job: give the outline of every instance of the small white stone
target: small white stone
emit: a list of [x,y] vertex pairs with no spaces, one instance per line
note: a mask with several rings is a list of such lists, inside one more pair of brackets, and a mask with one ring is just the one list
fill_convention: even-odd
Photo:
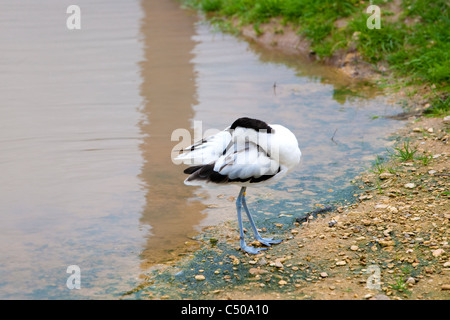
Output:
[[414,183],[408,183],[404,185],[405,188],[412,189],[416,186],[415,185]]
[[447,124],[448,123],[450,123],[450,115],[445,117],[444,116],[443,122]]
[[398,209],[397,208],[393,206],[389,206],[389,212],[392,213],[398,213]]
[[388,179],[393,177],[395,175],[393,174],[388,172],[384,172],[380,174],[379,177],[382,180]]
[[435,257],[439,257],[441,255],[445,252],[443,249],[437,249],[432,251],[432,255]]
[[416,282],[414,278],[413,277],[409,277],[406,281],[406,283],[411,284],[415,284]]

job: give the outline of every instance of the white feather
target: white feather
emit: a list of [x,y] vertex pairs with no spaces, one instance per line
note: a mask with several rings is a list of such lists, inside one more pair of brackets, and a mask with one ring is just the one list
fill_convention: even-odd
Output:
[[257,144],[248,142],[249,143],[236,143],[232,145],[235,148],[231,148],[215,162],[214,171],[218,172],[223,175],[227,175],[231,179],[245,179],[251,177],[259,178],[263,175],[273,175],[277,173],[279,166],[277,162],[269,157],[265,151],[260,148]]
[[231,140],[231,135],[229,131],[225,130],[220,132],[215,135],[211,136],[204,140],[186,148],[186,151],[193,149],[193,150],[186,153],[181,154],[174,159],[181,160],[184,164],[189,165],[195,165],[208,164],[217,160],[221,156]]
[[[193,165],[205,165],[214,164],[214,171],[228,177],[230,180],[237,179],[259,178],[264,175],[269,175],[274,176],[269,179],[260,182],[263,184],[270,181],[277,180],[283,176],[300,162],[301,154],[296,137],[292,132],[283,126],[279,125],[269,125],[273,130],[269,133],[248,128],[237,127],[233,131],[228,128],[208,138],[185,149],[187,152],[178,156],[176,160],[182,160],[184,164]],[[189,177],[185,183],[193,185],[202,183],[202,181],[188,181]],[[255,185],[255,183],[243,182],[231,182],[243,185]]]

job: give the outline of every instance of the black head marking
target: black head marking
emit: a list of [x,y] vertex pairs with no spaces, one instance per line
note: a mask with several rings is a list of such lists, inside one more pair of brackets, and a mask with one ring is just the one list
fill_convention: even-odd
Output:
[[246,117],[242,117],[234,121],[230,128],[232,130],[233,130],[238,127],[247,128],[253,129],[257,131],[265,130],[268,133],[272,133],[273,129],[265,122],[257,119],[254,119]]

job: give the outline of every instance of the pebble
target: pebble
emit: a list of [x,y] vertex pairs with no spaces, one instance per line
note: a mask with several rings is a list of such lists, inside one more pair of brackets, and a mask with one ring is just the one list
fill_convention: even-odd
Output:
[[284,280],[281,280],[277,283],[280,285],[285,285],[288,283]]
[[450,123],[450,115],[445,117],[444,117],[443,121],[445,124]]
[[376,295],[370,298],[369,300],[390,300],[390,299],[387,295],[381,294],[377,294],[379,295]]
[[335,265],[339,266],[343,266],[347,264],[346,261],[342,260],[335,263],[337,264]]
[[356,245],[352,245],[350,248],[350,250],[355,251],[359,249],[360,248]]
[[382,247],[393,246],[395,245],[395,242],[391,240],[378,240],[378,242]]
[[325,272],[321,272],[320,275],[320,277],[324,278],[328,277],[328,274]]
[[359,198],[360,201],[372,199],[374,197],[371,195],[361,195]]
[[393,174],[388,172],[384,172],[380,174],[379,177],[382,180],[388,179],[393,177],[395,175]]
[[266,259],[262,258],[261,258],[257,261],[257,265],[262,266],[267,265],[268,263]]
[[406,281],[407,284],[412,284],[412,285],[416,283],[416,281],[413,277],[409,277]]
[[405,188],[412,189],[416,186],[415,185],[414,183],[408,183],[404,185]]
[[394,214],[399,212],[399,211],[396,207],[392,206],[388,206],[388,209],[390,213],[394,213]]
[[233,255],[228,256],[230,257],[231,260],[232,258],[232,264],[234,265],[236,265],[240,264],[240,260],[235,256]]
[[283,264],[279,261],[275,261],[275,263],[273,263],[273,267],[274,266],[278,268],[283,268]]
[[437,249],[432,251],[432,255],[435,257],[439,257],[441,255],[445,252],[443,249]]
[[250,268],[249,271],[250,274],[253,275],[259,275],[269,272],[263,269],[255,268]]
[[194,278],[199,281],[201,281],[205,280],[205,276],[203,275],[196,275]]
[[450,290],[450,284],[444,284],[441,286],[441,290]]

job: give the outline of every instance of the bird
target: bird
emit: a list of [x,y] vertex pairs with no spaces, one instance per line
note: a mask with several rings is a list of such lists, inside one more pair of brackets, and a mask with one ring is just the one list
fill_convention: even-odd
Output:
[[[240,237],[240,247],[244,252],[255,254],[267,249],[273,244],[279,244],[283,240],[274,240],[274,238],[263,238],[258,231],[245,199],[247,187],[257,187],[278,181],[299,164],[302,154],[296,136],[287,128],[278,124],[269,124],[261,120],[247,117],[241,117],[236,120],[228,127],[216,134],[203,139],[184,149],[180,150],[180,154],[175,159],[189,166],[183,172],[189,175],[183,182],[187,185],[237,185],[241,187],[236,202],[236,206]],[[266,248],[256,248],[246,244],[244,236],[241,208],[243,208],[250,223],[255,239],[261,243]]]

